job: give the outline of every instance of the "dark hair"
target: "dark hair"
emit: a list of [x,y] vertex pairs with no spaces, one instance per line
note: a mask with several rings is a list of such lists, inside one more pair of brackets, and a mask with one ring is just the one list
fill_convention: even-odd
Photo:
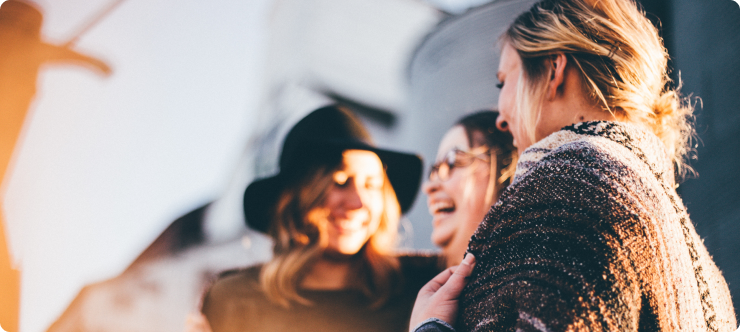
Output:
[[[466,115],[455,123],[464,128],[468,139],[469,146],[472,147],[483,145],[493,148],[498,148],[503,151],[515,151],[516,149],[513,145],[513,138],[510,133],[500,131],[496,126],[496,121],[499,114],[498,111],[482,110]],[[474,135],[475,131],[482,134],[484,142],[476,142]]]
[[[516,148],[513,144],[513,136],[508,132],[502,132],[496,126],[496,121],[500,112],[491,110],[482,110],[467,115],[457,121],[455,125],[461,126],[465,131],[468,141],[468,145],[472,148],[484,145],[491,149],[496,150],[497,161],[495,178],[498,189],[494,196],[494,201],[499,196],[501,191],[510,184],[514,176],[518,153]],[[480,136],[474,135],[480,132]]]

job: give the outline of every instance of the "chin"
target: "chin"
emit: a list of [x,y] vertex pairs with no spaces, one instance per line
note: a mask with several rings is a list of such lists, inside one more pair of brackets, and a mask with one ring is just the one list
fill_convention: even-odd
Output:
[[338,250],[334,248],[327,248],[323,254],[324,259],[329,261],[338,262],[346,262],[353,259],[359,250],[355,251],[351,250]]
[[361,247],[359,248],[342,248],[338,250],[335,250],[336,253],[341,255],[350,256],[357,254],[360,251]]
[[436,233],[433,230],[431,237],[431,241],[434,245],[438,247],[444,251],[447,250],[447,246],[451,241],[453,237],[452,234],[446,234],[444,235]]
[[334,245],[330,245],[327,249],[327,251],[339,255],[349,256],[357,254],[364,246],[366,241],[359,243],[353,241],[350,243],[338,243]]
[[441,218],[435,219],[433,222],[433,227],[432,231],[431,238],[432,243],[441,248],[447,245],[452,242],[455,237],[455,234],[459,231],[458,229],[461,224],[459,216],[451,214]]

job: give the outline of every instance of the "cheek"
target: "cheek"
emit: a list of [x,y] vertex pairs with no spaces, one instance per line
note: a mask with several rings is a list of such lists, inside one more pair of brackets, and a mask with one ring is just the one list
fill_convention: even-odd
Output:
[[465,193],[465,181],[455,174],[452,175],[447,181],[443,182],[441,186],[442,190],[445,194],[451,198],[456,206],[462,206],[466,200]]
[[323,202],[321,205],[324,208],[329,210],[333,212],[340,204],[341,198],[342,198],[342,194],[338,192],[337,188],[332,188],[327,192]]
[[488,176],[488,165],[481,165],[481,169],[478,170],[478,173],[471,177],[473,189],[469,191],[472,193],[467,199],[466,207],[468,211],[467,212],[471,219],[476,219],[471,221],[477,222],[481,221],[483,217],[490,207],[486,201],[488,186],[490,179]]
[[366,206],[367,206],[370,214],[371,227],[376,228],[380,222],[381,217],[384,211],[384,202],[382,194],[377,194],[372,197]]
[[507,85],[506,85],[500,90],[499,97],[499,105],[500,107],[509,105],[509,100],[512,99],[510,95],[509,83],[507,81]]
[[506,118],[507,122],[515,121],[516,103],[516,87],[518,83],[518,79],[513,78],[508,81],[502,89],[499,95],[498,105],[500,113]]
[[506,104],[504,91],[502,90],[500,94],[499,93],[498,105],[498,109],[501,117],[508,121],[508,108]]
[[380,192],[376,192],[378,193],[372,193],[370,198],[368,204],[370,210],[375,213],[380,212],[384,209],[384,198],[382,193]]

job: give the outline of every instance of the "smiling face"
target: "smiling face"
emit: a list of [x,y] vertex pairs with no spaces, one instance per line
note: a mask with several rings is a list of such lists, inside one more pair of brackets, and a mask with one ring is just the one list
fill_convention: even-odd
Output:
[[514,139],[514,144],[520,153],[532,143],[521,119],[521,114],[518,114],[517,101],[517,86],[522,76],[522,61],[516,50],[509,43],[505,43],[501,54],[497,76],[499,82],[500,92],[498,102],[498,106],[500,114],[497,120],[497,127],[503,131],[509,131],[512,135]]
[[327,216],[326,232],[327,242],[327,250],[330,254],[353,255],[357,253],[377,230],[384,210],[384,199],[383,188],[385,180],[385,175],[382,163],[378,156],[373,152],[362,150],[345,150],[343,154],[343,163],[333,174],[334,183],[328,189],[323,206],[320,207]]
[[[441,248],[449,266],[459,264],[463,257],[470,238],[490,208],[490,201],[487,197],[487,191],[490,181],[490,164],[479,158],[475,158],[469,166],[453,168],[447,180],[443,181],[436,177],[424,184],[423,190],[428,195],[427,202],[430,213],[433,217],[433,229],[431,238],[433,243]],[[450,150],[457,149],[463,151],[469,151],[476,147],[470,147],[464,127],[458,125],[450,129],[443,138],[438,149],[437,160],[444,158]],[[475,131],[473,135],[482,135]]]

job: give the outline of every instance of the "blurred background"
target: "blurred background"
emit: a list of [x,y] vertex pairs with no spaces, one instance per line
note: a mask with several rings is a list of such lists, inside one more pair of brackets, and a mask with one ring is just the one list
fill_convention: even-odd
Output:
[[[186,312],[197,309],[200,291],[217,271],[269,260],[270,241],[244,227],[241,194],[251,179],[276,173],[277,154],[285,132],[306,113],[324,104],[338,102],[354,110],[372,131],[378,145],[422,154],[427,167],[432,163],[440,137],[460,115],[496,106],[497,37],[516,15],[530,6],[532,0],[252,0],[248,1],[140,0],[34,0],[12,8],[0,0],[0,109],[3,152],[9,165],[0,190],[4,219],[0,247],[0,323],[6,331],[183,331]],[[740,309],[740,239],[740,111],[740,5],[732,0],[642,0],[647,14],[660,29],[672,59],[672,76],[683,83],[682,92],[697,98],[698,159],[692,162],[699,175],[678,187],[697,229],[731,287],[737,313]],[[421,193],[402,226],[403,248],[432,250],[430,217]],[[38,35],[28,34],[37,25]]]

